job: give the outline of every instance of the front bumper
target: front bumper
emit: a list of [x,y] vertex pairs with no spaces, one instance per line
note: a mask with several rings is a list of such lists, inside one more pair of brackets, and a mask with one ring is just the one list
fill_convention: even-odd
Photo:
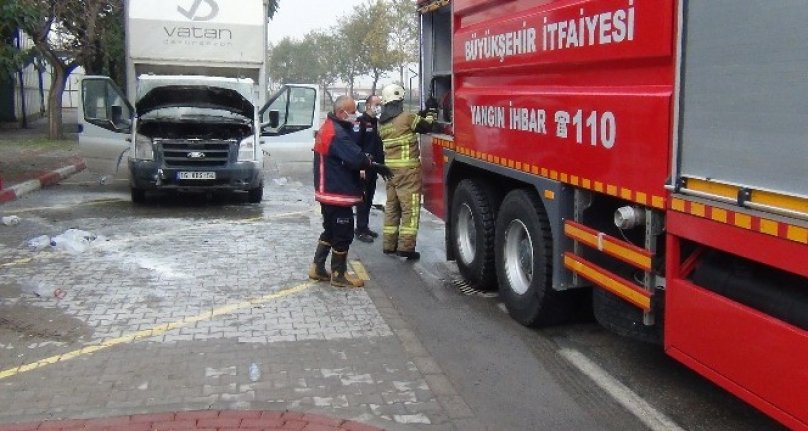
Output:
[[[130,186],[135,189],[146,190],[208,191],[212,190],[233,191],[246,191],[258,188],[263,183],[263,174],[260,166],[254,162],[240,162],[220,167],[169,168],[161,167],[158,162],[150,161],[129,160],[130,178]],[[215,179],[197,180],[182,180],[178,178],[180,172],[215,172]]]

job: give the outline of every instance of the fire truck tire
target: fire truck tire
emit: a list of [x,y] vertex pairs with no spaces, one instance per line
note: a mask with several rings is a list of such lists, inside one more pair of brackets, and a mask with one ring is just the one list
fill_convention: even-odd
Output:
[[500,289],[499,294],[512,318],[525,326],[545,326],[559,323],[572,315],[573,297],[565,292],[552,290],[552,237],[546,212],[539,204],[539,198],[534,194],[526,190],[515,190],[508,194],[500,207],[496,224],[496,265]]
[[[613,294],[599,287],[593,287],[592,292],[593,310],[595,318],[599,324],[614,333],[639,341],[654,344],[662,344],[662,339],[660,328],[661,322],[654,326],[647,326],[643,324],[643,315],[642,311]],[[656,315],[662,316],[661,312]]]
[[450,244],[460,272],[468,284],[472,287],[479,290],[490,290],[496,287],[496,269],[494,257],[495,221],[493,202],[485,184],[480,183],[474,180],[466,179],[459,183],[453,195],[451,211],[452,217]]

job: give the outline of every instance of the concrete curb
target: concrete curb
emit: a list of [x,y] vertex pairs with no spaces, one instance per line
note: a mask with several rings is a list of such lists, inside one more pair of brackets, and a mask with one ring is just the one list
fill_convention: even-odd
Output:
[[0,190],[0,204],[12,201],[22,196],[45,187],[53,185],[79,172],[83,171],[86,167],[85,161],[81,161],[39,176],[37,179],[31,180]]
[[103,431],[107,430],[130,431],[170,430],[181,431],[224,431],[228,430],[243,431],[289,431],[293,430],[314,431],[384,431],[383,429],[350,420],[345,420],[293,411],[224,411],[209,410],[205,411],[187,411],[92,419],[77,419],[62,421],[52,421],[36,422],[12,425],[0,425],[0,431],[27,431],[40,430],[63,431]]

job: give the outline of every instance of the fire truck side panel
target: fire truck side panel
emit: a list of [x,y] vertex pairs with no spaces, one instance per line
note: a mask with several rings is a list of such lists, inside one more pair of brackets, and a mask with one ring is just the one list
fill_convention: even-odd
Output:
[[[537,5],[515,14],[503,13],[514,8],[494,2],[474,2],[476,13],[456,21],[454,42],[455,102],[455,142],[458,147],[470,148],[480,159],[646,205],[664,209],[664,184],[669,171],[672,97],[674,79],[673,38],[674,11],[672,1],[638,3],[633,1],[593,0],[555,3],[518,2]],[[455,9],[464,10],[468,1],[457,1]],[[567,26],[565,37],[558,36],[560,26]]]
[[[692,283],[679,263],[684,258],[683,245],[685,241],[703,242],[712,241],[711,235],[723,238],[723,244],[715,244],[733,252],[740,252],[749,257],[769,251],[773,258],[791,262],[805,276],[808,271],[808,256],[800,244],[769,236],[764,236],[747,231],[741,236],[730,226],[673,212],[668,217],[668,277],[666,296],[665,335],[665,349],[667,353],[793,429],[808,429],[808,367],[808,332],[716,293]],[[804,313],[798,309],[799,305],[793,304],[792,309],[793,314]],[[731,285],[725,288],[736,290],[741,286]],[[799,289],[805,286],[790,286]]]

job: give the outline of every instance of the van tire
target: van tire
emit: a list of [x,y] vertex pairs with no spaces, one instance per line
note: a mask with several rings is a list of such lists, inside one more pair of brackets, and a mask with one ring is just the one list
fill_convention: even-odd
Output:
[[141,189],[135,188],[131,188],[130,191],[132,203],[139,204],[145,203],[146,199],[145,198],[145,191]]
[[248,191],[248,203],[260,203],[263,198],[264,186],[262,182],[257,188]]

